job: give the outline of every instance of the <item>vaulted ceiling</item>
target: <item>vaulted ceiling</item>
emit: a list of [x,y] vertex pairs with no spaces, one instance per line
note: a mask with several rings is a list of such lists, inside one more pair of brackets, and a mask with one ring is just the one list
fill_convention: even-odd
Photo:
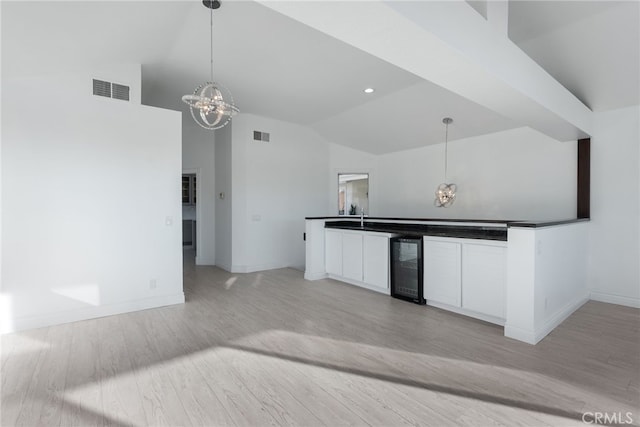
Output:
[[[510,107],[498,84],[496,92],[477,94],[481,81],[469,70],[445,69],[452,66],[414,40],[402,39],[403,32],[390,29],[373,48],[355,38],[346,42],[339,34],[343,29],[304,18],[305,13],[294,10],[285,2],[223,1],[223,6],[214,12],[214,78],[229,87],[241,111],[310,126],[330,141],[373,153],[384,153],[443,142],[442,117],[452,116],[451,140],[527,125],[569,136],[582,127],[532,94]],[[199,1],[79,2],[2,2],[2,81],[16,76],[73,70],[90,64],[141,63],[143,74],[143,102],[160,107],[185,111],[180,98],[209,77],[209,12]],[[507,33],[512,41],[567,90],[566,98],[585,111],[612,109],[640,103],[638,2],[584,1],[510,1]],[[424,31],[445,38],[464,27],[435,28],[410,10],[421,2],[371,2],[360,3],[383,8],[386,23],[392,16],[412,31]],[[344,13],[333,21],[353,22],[352,34],[375,27],[374,17],[356,16]],[[486,20],[486,2],[473,1],[474,10],[462,1],[457,7],[470,19]],[[317,17],[340,10],[338,3],[356,7],[358,2],[306,2],[308,8],[318,7]],[[424,77],[434,70],[444,70],[441,81]],[[408,57],[405,62],[393,59],[398,52]],[[521,94],[515,90],[508,102],[514,102]],[[373,95],[362,92],[365,87],[375,87]],[[494,60],[488,69],[499,70],[499,64]],[[452,75],[459,77],[457,85],[450,85]],[[442,5],[427,1],[432,9]],[[390,44],[384,52],[384,39]]]

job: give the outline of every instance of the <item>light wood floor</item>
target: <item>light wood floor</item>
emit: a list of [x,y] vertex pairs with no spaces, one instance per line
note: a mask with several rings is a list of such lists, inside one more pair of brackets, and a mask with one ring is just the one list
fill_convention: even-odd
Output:
[[535,347],[505,338],[502,328],[433,308],[415,305],[331,280],[305,282],[300,271],[285,269],[253,274],[231,274],[212,267],[194,267],[189,257],[185,263],[186,304],[2,336],[1,426],[109,425],[291,425],[300,426],[323,425],[483,425],[582,425],[582,412],[631,412],[635,423],[640,422],[640,335],[639,310],[595,302],[589,302]]

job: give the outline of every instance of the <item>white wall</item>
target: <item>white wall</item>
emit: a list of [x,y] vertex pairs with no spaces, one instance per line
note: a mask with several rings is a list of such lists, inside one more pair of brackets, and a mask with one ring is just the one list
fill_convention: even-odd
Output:
[[640,150],[640,106],[634,106],[629,108],[597,113],[591,145],[591,202],[589,284],[594,299],[632,306],[640,307]]
[[[233,220],[232,213],[232,205],[233,195],[231,182],[232,176],[232,137],[234,122],[233,119],[230,124],[216,131],[215,158],[215,174],[216,194],[215,215],[216,221],[215,225],[216,239],[216,265],[228,271],[231,271],[232,261],[232,224]],[[223,193],[223,199],[219,196]]]
[[[433,204],[436,186],[444,181],[444,144],[379,156],[377,197],[381,201],[374,213],[384,216],[401,216],[427,218],[538,220],[576,218],[576,165],[577,147],[575,141],[560,143],[530,128],[519,128],[511,130],[449,142],[448,181],[457,184],[457,198],[453,206],[446,208],[436,208]],[[456,130],[450,128],[450,135]]]
[[213,131],[203,129],[194,122],[188,109],[182,111],[182,171],[197,172],[197,191],[196,216],[197,222],[196,241],[196,265],[215,265],[216,260],[215,219],[216,214],[215,199],[216,195],[215,188],[215,136]]
[[[305,249],[303,238],[306,216],[325,215],[328,203],[326,174],[329,161],[329,145],[313,131],[302,126],[249,114],[242,114],[233,119],[232,156],[232,241],[232,271],[250,271],[286,267],[304,269]],[[253,130],[270,133],[270,142],[253,141]]]
[[[182,280],[180,180],[181,168],[181,119],[179,113],[91,95],[90,75],[85,79],[44,76],[16,81],[2,81],[2,207],[2,299],[9,303],[10,314],[1,327],[4,332],[183,302]],[[32,105],[37,98],[37,109]]]

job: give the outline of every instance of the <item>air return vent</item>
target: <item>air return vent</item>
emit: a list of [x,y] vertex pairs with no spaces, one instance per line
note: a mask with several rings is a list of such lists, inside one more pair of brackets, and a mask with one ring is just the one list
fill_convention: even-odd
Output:
[[102,96],[111,98],[129,101],[130,87],[123,85],[95,79],[93,79],[93,94],[98,96]]
[[111,83],[109,82],[93,79],[93,94],[98,96],[111,97]]
[[257,141],[269,142],[270,138],[270,134],[266,132],[257,131],[253,131],[253,139]]
[[130,89],[129,86],[122,85],[114,83],[112,85],[112,98],[117,99],[129,101],[129,93]]

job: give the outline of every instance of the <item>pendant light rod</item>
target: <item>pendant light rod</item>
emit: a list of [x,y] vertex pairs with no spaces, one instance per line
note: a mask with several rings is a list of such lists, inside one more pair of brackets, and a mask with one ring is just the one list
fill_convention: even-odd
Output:
[[202,2],[204,6],[210,9],[210,81],[212,82],[214,81],[213,76],[213,17],[213,10],[220,8],[221,4],[219,0],[203,0]]
[[210,81],[212,82],[214,81],[213,76],[213,11],[214,7],[211,7],[210,10]]
[[453,121],[453,119],[448,117],[444,117],[442,121],[445,125],[446,126],[445,135],[445,177],[444,181],[447,182],[447,178],[448,158],[448,127]]

